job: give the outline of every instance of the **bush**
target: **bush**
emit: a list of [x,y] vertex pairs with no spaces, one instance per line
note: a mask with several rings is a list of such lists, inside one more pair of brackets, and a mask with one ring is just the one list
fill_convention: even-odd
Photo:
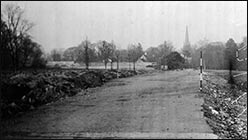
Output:
[[34,60],[31,66],[33,68],[45,68],[47,63],[47,61],[43,58],[37,58],[39,59],[34,59]]
[[185,59],[177,52],[172,52],[167,56],[166,57],[168,68],[169,70],[180,69],[186,68],[185,67]]

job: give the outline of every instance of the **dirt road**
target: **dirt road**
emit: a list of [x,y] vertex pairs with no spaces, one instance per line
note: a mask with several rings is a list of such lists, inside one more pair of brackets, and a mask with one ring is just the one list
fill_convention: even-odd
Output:
[[197,96],[198,92],[199,78],[198,71],[188,70],[183,71],[169,71],[157,73],[136,76],[131,78],[117,79],[107,83],[104,86],[91,89],[86,93],[81,93],[57,102],[42,106],[36,110],[29,112],[15,120],[15,123],[4,122],[2,131],[10,138],[15,137],[27,138],[25,137],[60,138],[83,138],[92,137],[101,138],[105,137],[126,138],[218,138],[212,132],[210,128],[206,123],[201,112],[201,104],[203,104],[203,99]]

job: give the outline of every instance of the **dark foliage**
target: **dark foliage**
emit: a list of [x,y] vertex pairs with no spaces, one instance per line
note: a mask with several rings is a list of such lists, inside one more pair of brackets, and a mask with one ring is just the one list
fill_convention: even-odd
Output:
[[177,52],[172,52],[166,57],[168,68],[169,70],[180,69],[184,68],[185,66],[185,59]]
[[[40,45],[33,41],[31,37],[28,33],[28,30],[32,28],[33,24],[28,22],[25,18],[24,20],[22,15],[24,11],[18,6],[10,4],[11,5],[6,5],[4,14],[1,16],[1,43],[0,52],[1,59],[0,64],[1,70],[8,69],[12,69],[17,70],[19,69],[32,67],[33,68],[44,67],[46,63],[46,62],[42,55],[43,55],[42,49]],[[6,22],[2,18],[5,16],[9,17]]]
[[[229,39],[226,43],[218,42],[206,42],[205,44],[201,44],[199,48],[194,48],[192,55],[192,59],[191,64],[193,68],[199,68],[200,64],[200,51],[204,52],[203,53],[203,67],[207,69],[226,70],[247,70],[247,61],[243,61],[241,62],[237,61],[236,55],[236,51],[240,48],[244,47],[247,42],[245,38],[242,43],[238,44],[232,39]],[[242,59],[247,58],[247,49],[245,50],[240,51],[240,58]]]

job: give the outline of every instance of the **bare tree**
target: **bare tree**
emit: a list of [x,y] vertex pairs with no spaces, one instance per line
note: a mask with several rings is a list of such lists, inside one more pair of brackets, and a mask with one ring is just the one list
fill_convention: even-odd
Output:
[[118,48],[116,51],[115,49],[115,53],[117,65],[117,70],[119,70],[119,61],[121,52]]
[[34,24],[23,18],[24,11],[21,7],[14,4],[7,4],[4,6],[3,15],[2,14],[1,17],[6,22],[7,28],[7,29],[13,33],[9,34],[10,42],[8,43],[8,47],[10,48],[12,56],[12,62],[14,66],[15,69],[19,68],[18,67],[19,61],[18,56],[21,51],[20,50],[20,45],[24,40],[22,39],[26,36],[28,36],[28,32],[34,25]]
[[111,44],[112,54],[111,52],[110,56],[111,70],[113,69],[113,62],[117,59],[115,58],[116,44],[115,46],[113,39]]
[[137,44],[139,45],[135,45],[133,44],[129,45],[128,50],[131,63],[132,61],[133,63],[133,69],[135,72],[135,64],[136,62],[143,54],[144,53],[142,47],[140,43]]
[[57,49],[53,49],[51,52],[51,56],[53,61],[61,61],[61,54]]
[[99,50],[99,55],[103,61],[105,66],[105,69],[107,69],[107,63],[108,63],[110,58],[113,56],[114,52],[114,50],[113,45],[112,45],[106,41],[101,41],[99,44],[98,48]]
[[33,52],[33,48],[34,49],[36,44],[32,42],[32,40],[28,37],[27,37],[23,39],[23,44],[20,46],[22,47],[22,51],[23,55],[21,56],[23,56],[22,61],[22,66],[25,66],[26,62],[27,63],[29,55]]
[[67,49],[63,52],[63,54],[64,60],[67,61],[75,61],[77,52],[77,47],[71,47]]

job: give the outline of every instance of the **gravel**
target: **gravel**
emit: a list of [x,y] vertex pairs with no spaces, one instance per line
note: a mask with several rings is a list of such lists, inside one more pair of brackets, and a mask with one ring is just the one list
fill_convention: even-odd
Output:
[[222,138],[243,139],[247,139],[247,92],[246,94],[247,88],[247,81],[238,81],[236,85],[231,85],[227,84],[227,80],[222,77],[215,75],[206,74],[204,77],[205,82],[203,90],[204,100],[203,111],[208,123],[213,130],[215,134],[216,134]]

